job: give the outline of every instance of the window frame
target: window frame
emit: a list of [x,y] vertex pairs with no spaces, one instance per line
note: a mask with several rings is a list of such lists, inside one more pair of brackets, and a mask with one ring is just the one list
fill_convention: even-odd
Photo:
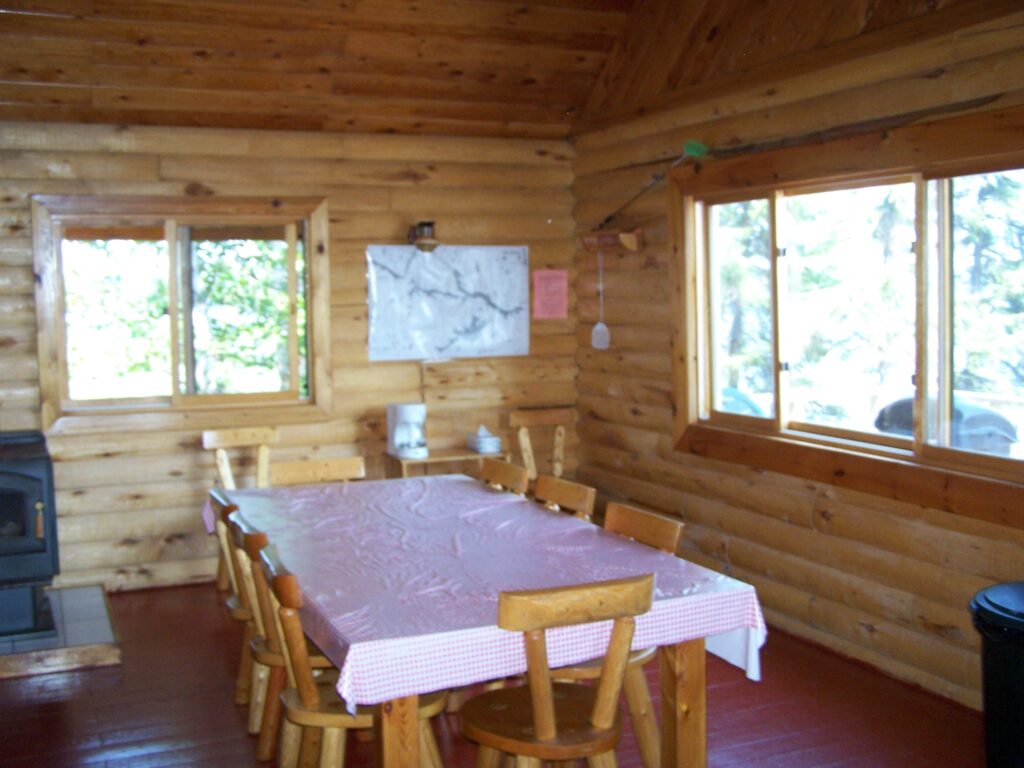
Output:
[[[41,416],[43,429],[49,433],[166,428],[244,423],[256,412],[260,420],[278,423],[318,421],[331,415],[329,291],[329,224],[326,201],[320,198],[217,198],[35,195],[32,199]],[[178,372],[181,347],[179,337],[180,299],[178,295],[179,235],[182,226],[292,226],[304,220],[306,232],[307,327],[309,398],[299,394],[293,365],[291,390],[271,393],[200,395],[182,392]],[[68,397],[64,292],[60,250],[64,229],[121,228],[137,226],[140,222],[157,223],[167,244],[170,276],[172,392],[171,397],[73,401]],[[296,305],[290,301],[290,324],[295,324]],[[298,290],[290,273],[288,288]]]
[[[709,402],[709,329],[700,291],[706,287],[706,266],[699,246],[703,228],[699,201],[729,202],[774,196],[775,190],[788,188],[837,187],[916,174],[925,182],[934,179],[1024,167],[1024,147],[1018,138],[1024,125],[1024,109],[995,113],[971,115],[935,123],[905,126],[817,143],[767,150],[677,167],[670,172],[669,199],[673,316],[673,441],[677,450],[757,467],[1024,528],[1019,510],[1024,499],[1020,460],[981,454],[925,443],[920,417],[916,417],[914,440],[893,446],[886,440],[871,444],[848,434],[822,434],[782,429],[771,420],[717,412],[715,420],[701,412],[702,402]],[[924,289],[929,258],[918,258],[917,326],[925,323]],[[926,194],[917,195],[918,230],[930,237]],[[915,390],[915,410],[923,407],[924,383]],[[924,354],[924,340],[920,331],[915,341],[918,358]],[[918,377],[926,372],[922,358],[915,361]],[[981,147],[984,154],[971,155],[964,147]],[[919,238],[917,249],[927,248],[926,240]],[[964,143],[963,136],[975,136],[971,143]],[[775,418],[782,416],[779,399]]]

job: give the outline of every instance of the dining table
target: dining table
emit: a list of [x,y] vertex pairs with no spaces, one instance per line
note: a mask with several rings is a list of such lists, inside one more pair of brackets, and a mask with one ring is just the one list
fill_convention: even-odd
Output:
[[[705,649],[744,669],[750,680],[760,679],[759,652],[767,632],[754,587],[731,577],[606,531],[597,525],[548,508],[528,498],[494,489],[466,475],[436,475],[413,478],[238,490],[214,489],[203,511],[208,530],[213,530],[214,507],[237,509],[250,525],[265,532],[285,566],[296,575],[303,592],[302,624],[309,637],[339,669],[337,691],[349,706],[379,705],[375,731],[378,764],[390,768],[418,768],[417,696],[520,675],[527,669],[522,636],[497,627],[497,604],[499,592],[580,584],[654,573],[655,583],[651,610],[637,618],[632,648],[659,647],[661,698],[661,763],[664,768],[704,768],[707,750]],[[557,628],[547,634],[551,668],[579,663],[604,654],[611,622]]]

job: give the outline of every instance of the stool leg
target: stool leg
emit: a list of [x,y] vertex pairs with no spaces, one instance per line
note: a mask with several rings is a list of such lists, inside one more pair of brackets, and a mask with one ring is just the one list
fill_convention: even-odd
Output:
[[299,752],[303,729],[285,718],[282,722],[282,727],[279,742],[278,768],[295,768],[298,764]]
[[420,753],[420,764],[421,768],[444,768],[439,748],[430,719],[426,718],[420,720],[419,729]]
[[515,768],[541,768],[542,764],[540,759],[518,755],[515,758]]
[[269,666],[254,661],[252,669],[248,721],[248,733],[254,735],[260,732],[265,704],[269,671]]
[[587,758],[588,768],[617,768],[617,762],[614,751],[610,751],[602,754]]
[[319,761],[319,755],[322,736],[322,728],[304,727],[302,730],[301,743],[299,753],[299,768],[317,768]]
[[641,756],[643,768],[660,768],[660,734],[643,666],[635,665],[628,668],[624,680],[624,691],[635,737]]
[[261,761],[269,760],[274,756],[281,718],[281,708],[280,695],[284,688],[286,677],[286,671],[284,667],[272,667],[268,676],[262,722],[257,747],[257,759]]
[[501,768],[503,761],[503,754],[499,751],[490,747],[480,746],[478,751],[477,768]]
[[250,620],[245,626],[243,634],[241,654],[238,673],[236,680],[235,703],[241,705],[248,704],[250,699],[250,689],[253,659],[251,654],[250,643],[254,635],[254,625]]
[[320,768],[344,768],[345,757],[346,729],[338,728],[324,728],[322,739],[319,764]]

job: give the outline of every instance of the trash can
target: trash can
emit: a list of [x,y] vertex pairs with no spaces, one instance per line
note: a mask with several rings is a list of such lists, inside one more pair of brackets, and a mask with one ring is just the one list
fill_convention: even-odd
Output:
[[1019,768],[1024,765],[1024,581],[1001,583],[981,590],[974,597],[970,604],[974,625],[982,635],[982,673],[986,762],[987,768]]

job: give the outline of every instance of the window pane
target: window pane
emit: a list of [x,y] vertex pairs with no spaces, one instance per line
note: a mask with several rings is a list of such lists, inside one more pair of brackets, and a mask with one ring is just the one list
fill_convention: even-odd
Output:
[[912,381],[915,365],[915,187],[909,183],[799,195],[784,200],[786,254],[779,266],[786,272],[779,303],[785,319],[781,330],[782,358],[789,366],[787,393],[790,420],[872,433],[881,430],[911,435],[913,423],[896,417],[903,412],[898,401],[913,394]]
[[61,246],[64,293],[69,397],[74,400],[156,397],[171,395],[170,329],[167,283],[169,266],[165,242],[118,239],[72,240],[64,239]]
[[713,381],[713,405],[716,410],[768,418],[774,414],[774,398],[771,281],[771,250],[768,201],[762,199],[712,206],[710,210],[709,237],[711,292],[711,317]]
[[1024,169],[1007,172],[960,177],[952,180],[952,348],[950,377],[953,392],[949,439],[954,447],[994,454],[1024,457],[1019,437],[1024,427],[1024,218]]
[[285,239],[203,238],[194,233],[190,248],[192,281],[191,335],[194,354],[194,387],[186,386],[186,390],[199,394],[236,394],[286,391],[291,388],[289,344],[288,249]]

